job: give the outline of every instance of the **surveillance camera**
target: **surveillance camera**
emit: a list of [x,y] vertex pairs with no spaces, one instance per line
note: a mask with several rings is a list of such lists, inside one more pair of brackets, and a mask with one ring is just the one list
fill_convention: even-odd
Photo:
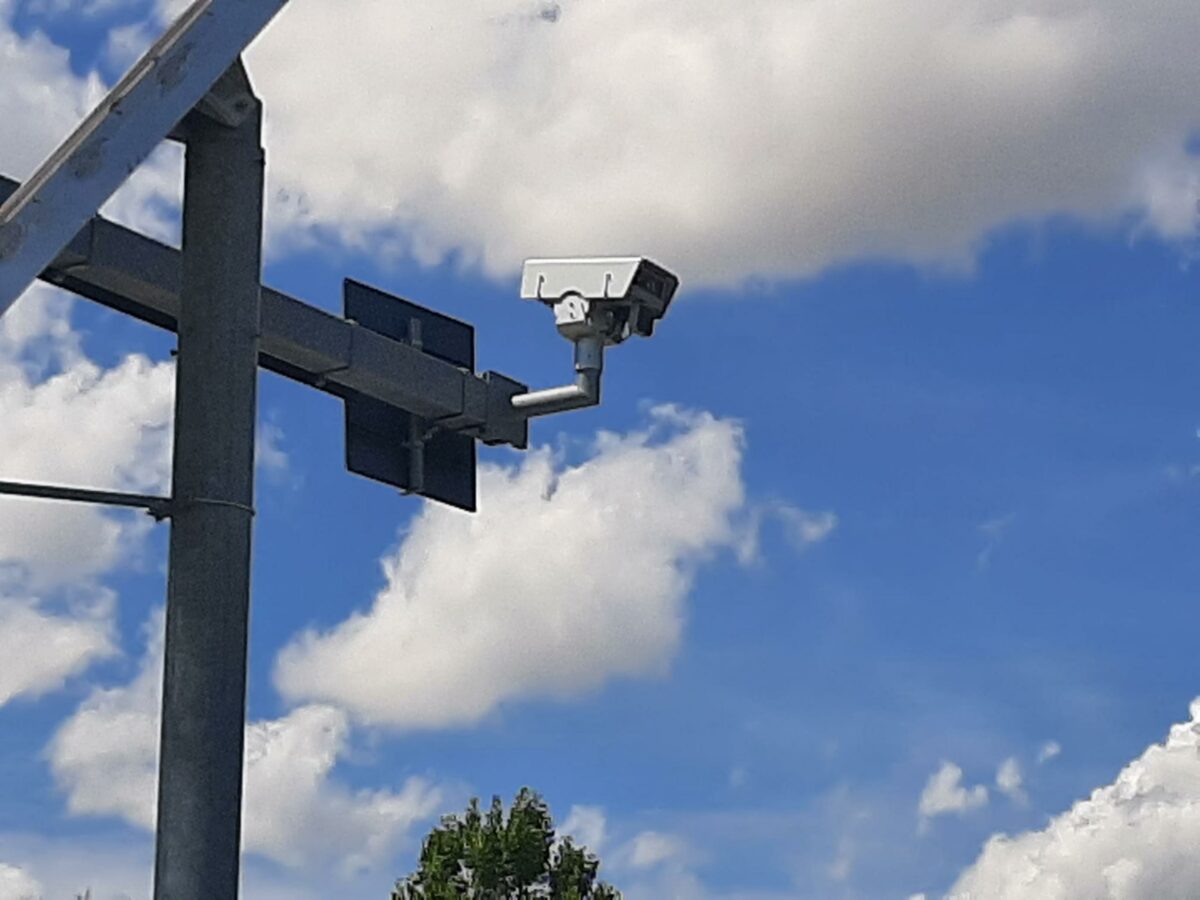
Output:
[[618,344],[632,335],[651,336],[656,322],[664,315],[678,287],[677,277],[651,261],[638,257],[622,258],[529,259],[524,265],[521,292],[522,298],[540,301],[554,308],[557,328],[563,336],[575,342],[587,337],[601,337],[606,344]]

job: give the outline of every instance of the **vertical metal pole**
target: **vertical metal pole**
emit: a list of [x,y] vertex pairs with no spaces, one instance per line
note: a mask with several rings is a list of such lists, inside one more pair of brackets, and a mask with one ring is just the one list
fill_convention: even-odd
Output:
[[183,276],[179,333],[172,504],[154,900],[235,900],[238,894],[251,548],[264,163],[261,145],[261,109],[257,104],[253,114],[235,129],[193,113],[187,127],[183,238]]

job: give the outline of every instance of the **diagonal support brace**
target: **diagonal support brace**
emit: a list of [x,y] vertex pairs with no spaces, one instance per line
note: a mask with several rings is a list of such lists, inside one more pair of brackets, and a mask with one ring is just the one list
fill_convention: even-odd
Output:
[[236,112],[236,104],[228,110],[203,99],[244,50],[283,7],[288,0],[195,0],[40,168],[0,208],[0,316],[12,304],[141,163],[197,104],[217,116]]

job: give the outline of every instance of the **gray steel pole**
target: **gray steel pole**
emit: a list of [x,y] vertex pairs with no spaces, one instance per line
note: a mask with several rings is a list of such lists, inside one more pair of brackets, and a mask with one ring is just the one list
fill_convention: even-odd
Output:
[[183,238],[183,272],[179,334],[172,503],[154,900],[234,900],[238,895],[251,547],[258,352],[264,156],[261,146],[261,106],[236,129],[193,113],[187,126]]

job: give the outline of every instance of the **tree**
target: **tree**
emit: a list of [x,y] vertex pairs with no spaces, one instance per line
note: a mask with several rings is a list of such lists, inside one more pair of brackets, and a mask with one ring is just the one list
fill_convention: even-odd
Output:
[[445,816],[424,841],[417,871],[396,883],[391,900],[585,900],[622,900],[619,891],[597,880],[599,860],[584,847],[576,847],[569,836],[557,840],[548,806],[536,792],[524,787],[515,797],[506,817],[500,797],[495,796],[488,811],[481,811],[478,799],[472,799],[463,816]]

